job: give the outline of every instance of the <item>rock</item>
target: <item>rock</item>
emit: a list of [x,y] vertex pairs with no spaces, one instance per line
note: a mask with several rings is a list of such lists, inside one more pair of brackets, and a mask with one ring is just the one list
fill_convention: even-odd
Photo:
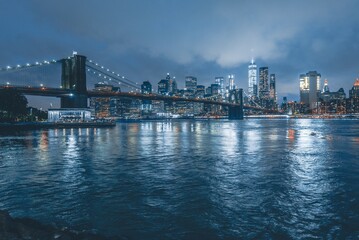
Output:
[[0,240],[22,240],[26,239],[47,240],[51,239],[64,240],[93,240],[116,239],[123,239],[121,238],[106,238],[106,237],[89,233],[77,233],[66,228],[60,229],[47,225],[45,225],[37,221],[27,218],[12,218],[7,211],[0,210]]

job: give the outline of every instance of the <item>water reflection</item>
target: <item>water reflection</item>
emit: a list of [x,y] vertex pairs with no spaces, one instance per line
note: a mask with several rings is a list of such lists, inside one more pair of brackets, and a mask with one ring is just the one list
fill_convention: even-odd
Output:
[[14,210],[17,216],[34,216],[44,222],[60,222],[62,226],[71,225],[80,230],[98,229],[99,233],[126,236],[135,239],[155,239],[163,237],[170,239],[272,239],[343,238],[354,235],[344,228],[357,221],[359,214],[356,207],[358,202],[358,164],[356,160],[358,129],[345,122],[302,120],[266,120],[225,121],[169,121],[129,123],[119,123],[113,129],[67,129],[43,131],[35,131],[18,136],[0,136],[0,145],[5,146],[0,153],[0,205],[7,209]]
[[[297,221],[299,228],[295,234],[299,234],[308,230],[315,231],[320,231],[321,219],[326,218],[330,216],[330,203],[331,199],[326,197],[332,193],[333,189],[337,183],[333,182],[333,177],[328,168],[329,162],[332,158],[330,151],[325,150],[328,148],[327,141],[319,136],[325,131],[325,125],[318,121],[313,123],[312,120],[297,121],[296,130],[292,129],[288,129],[287,138],[292,144],[295,139],[295,148],[292,148],[289,156],[289,166],[291,183],[289,184],[288,199],[284,202],[291,203],[291,210],[293,217],[287,221]],[[312,222],[309,227],[306,222]],[[308,237],[315,237],[309,234]]]
[[40,163],[41,163],[45,162],[49,160],[48,147],[49,149],[48,131],[43,131],[42,130],[41,135],[39,142],[39,147],[37,151],[38,159],[39,157]]
[[289,141],[292,142],[295,140],[295,130],[293,129],[288,129],[287,132],[287,139],[291,140]]

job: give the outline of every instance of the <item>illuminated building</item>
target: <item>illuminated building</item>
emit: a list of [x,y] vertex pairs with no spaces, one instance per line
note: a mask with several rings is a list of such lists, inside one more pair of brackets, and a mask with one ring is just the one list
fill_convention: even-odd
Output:
[[220,92],[220,86],[217,84],[211,84],[211,95],[218,95]]
[[216,77],[215,79],[215,83],[219,85],[219,92],[223,97],[225,93],[224,82],[224,78],[222,77]]
[[141,93],[144,94],[151,94],[152,92],[152,84],[148,81],[144,81],[142,85],[141,86]]
[[319,103],[320,101],[319,110],[318,114],[319,113],[323,114],[332,113],[342,114],[346,113],[346,95],[343,88],[341,88],[336,92],[330,92],[328,82],[328,80],[325,80],[322,92],[320,94]]
[[251,97],[255,97],[257,96],[257,92],[253,91],[255,90],[254,87],[255,86],[257,85],[257,66],[254,61],[254,59],[252,59],[252,60],[248,67],[248,96]]
[[73,108],[61,108],[59,109],[49,109],[48,112],[48,122],[78,122],[91,121],[91,112],[89,109]]
[[192,92],[194,94],[196,90],[197,84],[197,78],[192,76],[187,76],[185,79],[185,86],[186,90],[188,90]]
[[176,83],[175,77],[173,77],[172,84],[172,93],[173,95],[177,94],[178,90],[177,81]]
[[[196,98],[204,98],[205,94],[205,86],[203,85],[197,85],[197,89],[195,95]],[[202,103],[193,103],[194,113],[194,114],[199,115],[203,113],[204,104]]]
[[[152,101],[150,100],[142,100],[141,111],[142,109],[142,114],[150,113],[150,112],[152,108]],[[141,86],[141,93],[144,94],[151,94],[152,92],[152,84],[148,81],[144,81],[142,85]]]
[[351,90],[349,90],[349,97],[347,107],[348,105],[348,112],[353,113],[359,113],[359,79],[356,79]]
[[259,70],[259,89],[258,87],[259,93],[259,97],[261,100],[268,99],[268,67],[260,67]]
[[228,75],[228,90],[234,90],[235,88],[234,75],[232,74],[230,75]]
[[320,92],[320,83],[321,75],[315,71],[309,71],[308,73],[300,75],[300,101],[306,105],[309,109],[310,110],[316,109],[318,105],[317,105]]
[[171,80],[171,79],[169,75],[169,73],[167,73],[166,79],[163,79],[158,82],[158,94],[164,95],[168,95],[171,93],[172,85],[171,87],[172,83],[170,80]]
[[254,85],[253,86],[253,93],[252,97],[255,98],[258,96],[258,85],[256,84]]
[[277,107],[277,100],[276,83],[276,79],[275,74],[270,74],[270,81],[269,88],[270,86],[269,94],[270,106],[268,106],[272,109],[276,109]]
[[270,74],[270,88],[269,95],[270,99],[274,100],[275,102],[277,101],[276,96],[276,79],[275,74]]
[[208,86],[205,91],[205,95],[206,97],[210,97],[212,94],[212,90],[211,86]]
[[[114,105],[110,103],[113,98],[107,97],[96,97],[90,99],[90,104],[91,110],[92,108],[94,112],[94,116],[97,118],[106,118],[111,116],[112,115],[110,110],[112,106]],[[94,89],[95,91],[108,92],[112,92],[114,87],[113,86],[103,82],[100,82],[96,84]]]
[[328,80],[326,79],[325,79],[323,87],[322,94],[325,93],[330,92],[328,84]]

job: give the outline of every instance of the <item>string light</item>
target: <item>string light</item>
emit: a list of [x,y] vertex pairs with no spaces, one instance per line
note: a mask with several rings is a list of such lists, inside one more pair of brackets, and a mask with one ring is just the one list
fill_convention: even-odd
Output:
[[27,68],[32,67],[41,66],[45,64],[49,65],[52,64],[60,62],[62,60],[56,60],[54,59],[50,61],[46,60],[45,60],[41,62],[37,61],[36,62],[31,64],[32,63],[28,63],[21,65],[22,64],[17,64],[13,66],[7,66],[4,68],[0,68],[0,71],[3,71],[16,70],[20,68]]
[[[112,80],[109,75],[111,74],[115,76],[113,79],[119,81],[128,86],[131,88],[138,90],[140,89],[139,84],[138,82],[135,82],[128,79],[124,76],[122,76],[114,71],[113,71],[108,68],[106,68],[102,65],[100,65],[96,62],[91,59],[87,59],[87,62],[101,69],[97,69],[93,67],[92,67],[87,64],[87,67],[102,73],[107,75],[107,78],[106,78],[102,77],[105,79],[110,79]],[[102,72],[101,70],[103,69],[107,71],[106,72]],[[117,79],[117,77],[119,77],[123,79],[121,80]],[[101,74],[100,76],[102,76]]]

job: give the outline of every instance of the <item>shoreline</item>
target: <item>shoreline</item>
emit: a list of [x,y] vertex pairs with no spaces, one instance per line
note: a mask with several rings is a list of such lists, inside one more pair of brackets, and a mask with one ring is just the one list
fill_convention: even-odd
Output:
[[8,211],[0,210],[0,239],[9,239],[16,240],[29,239],[46,240],[50,239],[69,240],[73,240],[77,239],[82,240],[100,240],[123,239],[127,238],[119,238],[107,237],[97,234],[85,232],[81,232],[67,229],[68,228],[60,228],[53,226],[44,224],[36,220],[29,218],[14,218],[10,215]]
[[[26,130],[49,129],[78,128],[111,128],[116,126],[116,122],[142,122],[149,121],[147,122],[156,121],[191,120],[197,121],[210,120],[223,120],[228,118],[204,118],[206,117],[198,118],[158,118],[150,119],[146,118],[132,119],[117,119],[116,121],[106,122],[41,122],[16,122],[12,123],[8,122],[0,123],[0,131]],[[243,117],[246,119],[300,119],[341,120],[359,120],[359,115],[248,115]]]
[[73,122],[75,123],[69,122],[59,122],[55,123],[47,122],[17,122],[15,123],[0,123],[0,130],[27,130],[46,129],[77,128],[108,128],[116,126],[116,122]]

